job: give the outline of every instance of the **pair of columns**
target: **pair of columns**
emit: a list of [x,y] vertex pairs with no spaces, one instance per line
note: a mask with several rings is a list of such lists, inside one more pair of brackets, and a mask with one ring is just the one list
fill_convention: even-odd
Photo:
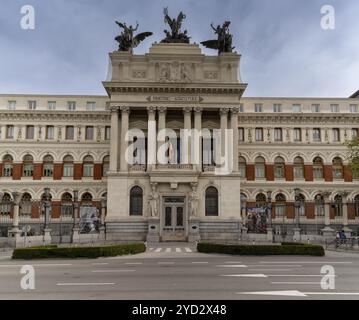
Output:
[[[124,140],[129,129],[129,120],[130,108],[123,106],[119,108],[115,107],[111,108],[111,138],[110,171],[115,172],[120,171],[124,172],[128,171],[128,166],[125,155],[128,145],[128,143]],[[231,113],[231,120],[230,127],[233,131],[232,153],[233,157],[233,171],[238,172],[238,116],[239,108],[220,108],[220,127],[223,139],[225,130],[228,129],[228,114]],[[148,150],[157,150],[156,145],[157,136],[156,125],[156,109],[158,112],[158,130],[160,131],[166,128],[166,107],[147,107],[148,115],[148,135],[154,137],[154,139],[149,139]],[[183,107],[184,117],[184,129],[192,130],[192,111],[194,111],[194,127],[199,133],[202,129],[202,114],[203,108],[199,107]],[[150,163],[156,163],[156,154],[149,154],[148,159]],[[121,124],[120,145],[118,140],[119,134],[119,111],[121,114]],[[201,152],[199,152],[199,163],[202,164]],[[200,142],[198,146],[198,150],[202,149]],[[118,161],[118,156],[120,150],[120,161]],[[224,147],[224,143],[221,143],[222,147]],[[201,139],[195,139],[199,141]]]

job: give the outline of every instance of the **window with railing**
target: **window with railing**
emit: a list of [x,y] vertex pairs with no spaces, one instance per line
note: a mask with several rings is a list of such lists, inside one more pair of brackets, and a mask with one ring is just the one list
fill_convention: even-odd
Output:
[[53,157],[50,155],[48,155],[44,157],[43,162],[43,176],[46,177],[53,177],[54,163],[53,163],[54,161]]
[[6,177],[11,177],[13,174],[13,157],[10,155],[8,154],[3,157],[3,176]]
[[277,157],[275,158],[274,167],[274,174],[275,178],[280,179],[285,178],[285,162],[283,158],[281,157]]
[[324,197],[320,194],[319,194],[315,196],[315,215],[318,216],[324,216],[325,214],[325,209],[324,204],[325,206]]
[[286,196],[281,193],[280,193],[276,195],[275,200],[275,216],[278,217],[285,217],[286,205]]
[[32,177],[33,175],[34,166],[33,161],[33,157],[30,155],[26,155],[23,159],[23,177]]
[[83,161],[83,176],[86,177],[93,177],[94,173],[94,161],[92,156],[86,156]]
[[313,175],[314,179],[323,179],[323,161],[320,157],[316,157],[313,161]]
[[333,178],[336,179],[343,179],[343,162],[341,158],[339,157],[335,157],[332,162]]
[[265,178],[265,159],[262,157],[257,157],[255,160],[255,178]]
[[74,169],[74,160],[72,156],[68,155],[69,156],[65,156],[63,162],[63,176],[66,177],[73,177]]

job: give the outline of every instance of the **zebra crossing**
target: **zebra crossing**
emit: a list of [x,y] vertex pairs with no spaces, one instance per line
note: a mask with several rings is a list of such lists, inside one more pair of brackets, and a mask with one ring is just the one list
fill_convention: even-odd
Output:
[[153,253],[191,253],[196,251],[192,248],[188,247],[149,247],[147,251]]

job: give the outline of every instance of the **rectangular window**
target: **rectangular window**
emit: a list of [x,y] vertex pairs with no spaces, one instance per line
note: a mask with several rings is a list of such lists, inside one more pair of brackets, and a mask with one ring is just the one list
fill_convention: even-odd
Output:
[[339,111],[339,105],[337,104],[331,104],[330,106],[331,112],[336,113],[340,112]]
[[275,128],[274,131],[274,140],[277,141],[282,141],[282,129],[280,128]]
[[67,104],[68,110],[71,111],[75,111],[76,109],[76,102],[69,101]]
[[96,103],[94,102],[87,102],[86,106],[86,110],[89,111],[95,111],[96,105]]
[[26,126],[26,139],[34,139],[34,126],[30,125]]
[[53,140],[54,138],[54,126],[46,126],[46,139],[49,140]]
[[245,164],[241,164],[240,162],[239,167],[239,174],[240,178],[244,178],[242,179],[246,178],[246,166]]
[[239,137],[239,141],[244,141],[244,128],[239,128],[238,131]]
[[332,131],[333,135],[333,142],[340,142],[340,130],[338,128],[334,128]]
[[94,167],[93,164],[84,164],[83,169],[83,173],[84,177],[93,177],[93,173],[94,169],[93,171]]
[[319,141],[317,142],[321,141],[321,130],[318,128],[314,128],[313,131],[313,141]]
[[106,126],[105,129],[105,140],[110,140],[111,132],[111,128],[110,126]]
[[86,126],[85,139],[88,140],[93,140],[94,138],[94,127],[92,126]]
[[294,137],[293,137],[295,142],[299,142],[302,141],[302,133],[301,128],[294,128]]
[[256,128],[255,131],[255,140],[258,141],[263,141],[263,128]]
[[358,105],[356,104],[350,104],[350,108],[349,106],[350,110],[350,112],[353,113],[357,113],[358,111]]
[[280,104],[273,104],[273,112],[277,113],[282,112],[282,105]]
[[352,139],[354,139],[358,137],[359,129],[357,128],[353,128],[352,131]]
[[6,138],[9,139],[13,139],[14,137],[14,126],[12,125],[7,125],[6,128]]
[[263,112],[263,104],[255,104],[254,108],[254,112]]
[[63,176],[66,177],[73,177],[73,164],[69,163],[65,163],[63,167]]
[[255,167],[255,178],[265,178],[265,165],[263,164],[256,164]]
[[74,138],[74,127],[72,126],[66,126],[66,140],[73,140]]
[[312,104],[311,108],[313,113],[319,113],[320,111],[320,104]]
[[241,103],[239,106],[239,112],[244,112],[244,104]]
[[11,110],[15,110],[16,108],[16,101],[8,101],[8,109]]
[[294,113],[298,113],[302,112],[302,109],[301,104],[293,104],[293,111]]
[[31,110],[36,110],[37,105],[36,101],[28,101],[28,109]]
[[48,110],[56,110],[56,102],[54,101],[48,101]]
[[24,164],[23,167],[23,176],[26,177],[32,177],[33,175],[33,164]]
[[53,175],[53,164],[44,164],[44,169],[43,167],[44,172],[44,174],[43,172],[44,177],[52,177]]

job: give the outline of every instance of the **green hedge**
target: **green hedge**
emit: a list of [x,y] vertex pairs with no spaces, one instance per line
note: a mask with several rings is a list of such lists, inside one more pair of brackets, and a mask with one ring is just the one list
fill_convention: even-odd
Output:
[[305,244],[296,245],[290,244],[292,245],[228,245],[220,244],[204,243],[200,243],[196,246],[199,252],[208,253],[233,254],[231,255],[303,255],[320,256],[324,256],[325,252],[323,247],[319,245]]
[[304,243],[296,242],[282,242],[281,245],[306,245]]
[[136,243],[132,244],[126,244],[106,246],[90,247],[39,247],[15,249],[12,256],[12,259],[26,259],[24,260],[33,259],[56,258],[90,258],[105,257],[122,255],[133,254],[141,253],[146,251],[146,246],[142,243]]

